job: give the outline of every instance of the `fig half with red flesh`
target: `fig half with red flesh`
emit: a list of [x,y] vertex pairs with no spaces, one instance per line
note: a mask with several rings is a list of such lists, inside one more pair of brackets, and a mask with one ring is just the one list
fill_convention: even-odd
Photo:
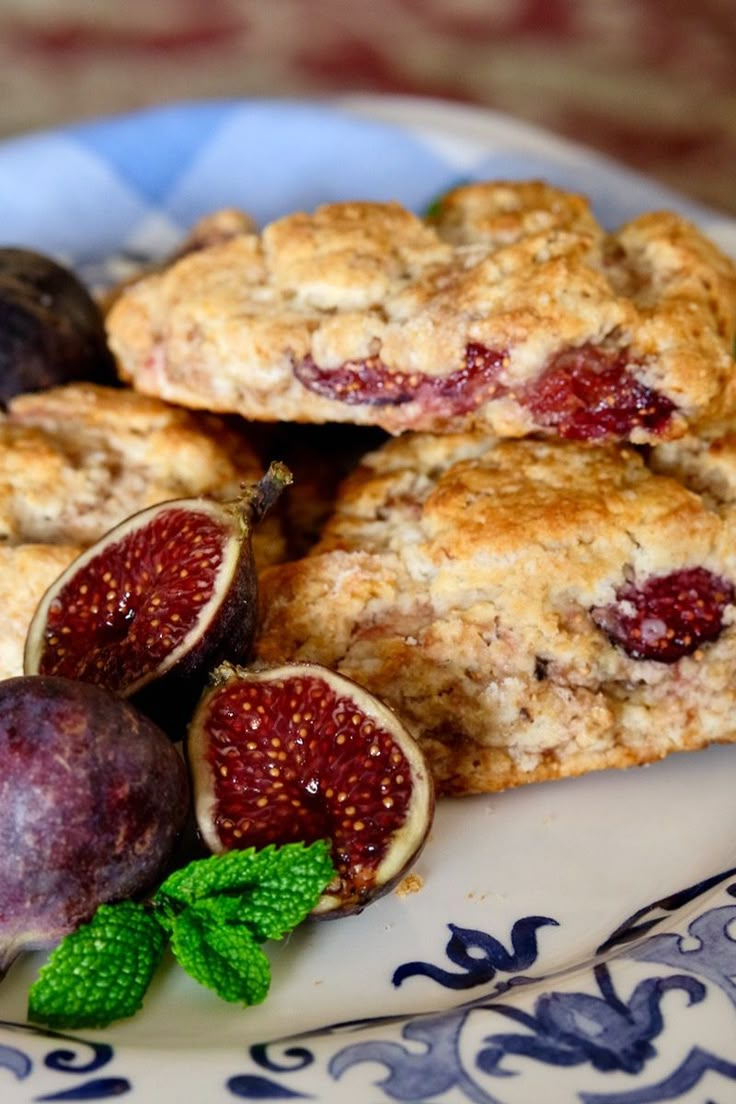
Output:
[[329,839],[337,875],[313,911],[316,916],[331,917],[356,912],[396,884],[419,853],[427,837],[434,813],[434,784],[420,748],[392,711],[355,683],[318,664],[302,664],[252,671],[224,663],[217,669],[196,710],[188,730],[187,751],[194,790],[195,816],[204,842],[214,854],[254,846]]
[[192,708],[212,666],[227,658],[242,662],[250,655],[257,617],[256,577],[251,548],[252,528],[292,479],[288,469],[276,462],[259,482],[246,488],[236,502],[222,503],[203,498],[174,500],[150,507],[125,520],[78,557],[46,592],[35,614],[27,636],[24,660],[25,673],[68,677],[100,685],[125,697],[138,696],[155,682],[157,695],[164,685],[172,708],[176,703],[171,684],[187,697],[193,689]]

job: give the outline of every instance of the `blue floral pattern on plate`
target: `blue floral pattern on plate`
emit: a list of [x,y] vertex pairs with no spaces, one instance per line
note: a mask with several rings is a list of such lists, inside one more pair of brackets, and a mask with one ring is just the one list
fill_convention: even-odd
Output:
[[[495,989],[499,996],[468,1002],[447,1013],[410,1018],[386,1037],[370,1023],[354,1027],[354,1034],[373,1036],[327,1052],[327,1075],[337,1082],[351,1069],[365,1064],[382,1066],[384,1072],[372,1081],[372,1091],[380,1090],[384,1099],[409,1102],[455,1099],[480,1104],[504,1104],[511,1099],[501,1088],[491,1090],[487,1078],[500,1080],[524,1074],[525,1062],[560,1069],[588,1067],[575,1098],[587,1104],[635,1104],[681,1100],[710,1073],[731,1084],[728,1099],[736,1099],[736,1060],[696,1044],[676,1056],[665,1076],[655,1080],[639,1077],[658,1056],[670,1017],[686,1015],[688,1008],[709,998],[709,987],[720,987],[730,999],[736,1029],[736,941],[729,933],[729,925],[736,920],[736,904],[714,904],[709,889],[713,879],[679,895],[689,902],[704,895],[711,906],[687,923],[684,932],[675,927],[643,937],[560,979],[531,979],[514,973]],[[441,985],[464,989],[485,984],[502,972],[531,967],[537,959],[534,930],[550,919],[534,917],[517,920],[511,932],[511,952],[492,934],[455,928],[453,924],[446,957],[467,967],[460,974],[431,963],[411,963],[395,971],[395,980],[421,975]],[[282,1076],[279,1080],[259,1074],[238,1074],[227,1082],[232,1095],[251,1101],[314,1095],[291,1087],[296,1075],[321,1059],[314,1034],[300,1046],[285,1044],[283,1065],[269,1056],[275,1046],[252,1046],[250,1054],[254,1066]],[[630,1089],[607,1091],[606,1075],[616,1072],[636,1076],[640,1084]],[[658,964],[672,971],[638,979],[632,964]],[[736,881],[728,881],[716,894],[727,901],[736,897]],[[477,1038],[478,1025],[480,1021],[482,1036],[468,1053],[463,1048],[465,1033]],[[639,912],[625,926],[634,931],[642,918]],[[482,948],[482,956],[474,959],[466,954],[470,947]],[[548,1099],[556,1099],[553,1080],[547,1078]],[[518,1028],[504,1031],[504,1019]],[[646,911],[662,910],[661,900]]]
[[[96,1073],[112,1062],[114,1051],[110,1045],[23,1024],[0,1021],[0,1030],[32,1035],[44,1047],[50,1047],[41,1059],[46,1069],[66,1075],[60,1090],[32,1098],[41,1101],[99,1101],[122,1095],[130,1091],[131,1083],[127,1078],[106,1076],[89,1078],[89,1074]],[[31,1076],[34,1070],[34,1058],[20,1046],[2,1045],[0,1049],[0,1070],[14,1075],[17,1081],[21,1081]]]
[[[732,1030],[736,1027],[736,942],[729,929],[736,919],[736,883],[730,870],[713,891],[712,879],[678,895],[687,905],[702,898],[707,907],[690,919],[683,905],[652,934],[640,935],[557,979],[532,978],[515,972],[533,967],[537,959],[535,931],[550,918],[523,917],[512,926],[509,951],[496,935],[449,926],[448,960],[463,967],[461,974],[434,963],[410,963],[394,972],[395,984],[416,976],[453,989],[481,987],[503,975],[492,992],[439,1015],[426,1014],[400,1021],[382,1021],[332,1025],[301,1038],[250,1046],[251,1071],[232,1074],[224,1082],[231,1097],[253,1101],[327,1098],[302,1075],[318,1073],[336,1085],[355,1067],[380,1067],[382,1072],[370,1080],[371,1098],[411,1103],[448,1098],[478,1104],[504,1104],[519,1097],[504,1093],[503,1081],[523,1074],[527,1064],[547,1066],[550,1071],[586,1067],[575,1097],[585,1104],[635,1104],[682,1100],[710,1074],[731,1088],[723,1099],[736,1099],[736,1062],[703,1041],[671,1056],[665,1076],[644,1077],[664,1046],[667,1025],[687,1016],[688,1009],[709,999],[716,988],[725,993],[731,1006]],[[114,1059],[113,1046],[18,1023],[1,1022],[2,1030],[18,1034],[18,1045],[0,1045],[0,1071],[20,1081],[31,1078],[36,1062],[59,1074],[59,1089],[27,1098],[37,1101],[101,1101],[132,1092],[133,1082],[125,1076],[94,1076]],[[617,1072],[637,1078],[634,1087],[608,1089],[606,1077]],[[42,1044],[42,1056],[34,1059],[23,1038],[29,1035]],[[641,931],[641,912],[624,925],[631,932]],[[547,1077],[548,1099],[556,1099],[554,1082]],[[657,901],[647,912],[662,911],[668,902]],[[335,1045],[345,1034],[355,1039],[345,1045]],[[479,958],[468,955],[469,948],[482,948]],[[638,977],[641,964],[647,965],[647,976]],[[466,1034],[473,1039],[469,1050],[465,1047]]]
[[[426,886],[413,902],[380,902],[335,936],[334,962],[299,935],[273,968],[282,1000],[295,999],[293,1024],[266,1009],[238,1018],[223,1043],[215,1035],[219,1012],[205,1002],[187,1018],[183,1005],[164,993],[141,1013],[137,1036],[125,1026],[78,1036],[46,1031],[23,1022],[22,982],[10,976],[0,988],[0,1098],[2,1104],[127,1099],[133,1104],[299,1100],[443,1104],[647,1104],[658,1101],[736,1102],[736,869],[713,875],[733,861],[726,841],[733,825],[728,774],[734,756],[701,757],[690,766],[624,773],[616,781],[584,779],[450,809],[428,845]],[[220,205],[242,205],[261,221],[297,207],[340,198],[397,198],[419,210],[458,179],[537,175],[590,194],[599,218],[612,225],[649,206],[672,205],[736,243],[735,225],[613,164],[502,117],[430,101],[354,99],[341,105],[241,102],[177,105],[0,144],[0,238],[70,259],[92,283],[116,276],[112,254],[126,266],[167,251],[195,217]],[[342,994],[336,979],[362,968],[361,985]],[[709,815],[724,821],[720,830],[705,831]],[[667,888],[666,896],[649,892],[650,881]],[[505,880],[515,887],[510,897],[499,891]],[[579,841],[591,834],[590,855]],[[559,863],[559,885],[549,874]]]

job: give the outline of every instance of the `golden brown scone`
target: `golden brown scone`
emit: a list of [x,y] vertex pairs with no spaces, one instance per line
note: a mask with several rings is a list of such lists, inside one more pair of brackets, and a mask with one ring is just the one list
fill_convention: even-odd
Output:
[[736,513],[736,419],[726,424],[711,435],[701,437],[689,434],[679,440],[665,443],[648,451],[647,456],[648,462],[654,471],[673,476],[704,497],[712,505],[725,514]]
[[257,234],[257,226],[249,214],[237,208],[225,208],[205,215],[194,224],[171,259],[175,259],[189,253],[218,244],[244,234]]
[[[0,678],[21,673],[23,646],[28,623],[44,591],[78,553],[127,516],[150,505],[171,498],[206,495],[224,499],[236,496],[242,483],[256,480],[262,473],[260,462],[245,437],[216,416],[193,413],[131,391],[80,383],[16,397],[0,420],[0,549],[3,558],[0,576],[0,605],[4,609],[3,642],[0,651]],[[283,539],[276,523],[266,521],[256,537],[256,554],[259,564],[272,563],[283,556]]]
[[734,407],[736,395],[731,347],[736,316],[736,272],[733,263],[688,222],[669,212],[644,215],[609,235],[596,223],[584,199],[537,182],[464,185],[445,196],[430,219],[422,220],[396,203],[337,203],[278,219],[258,234],[248,230],[195,251],[126,290],[108,315],[108,334],[122,376],[137,389],[196,408],[235,412],[254,420],[352,423],[378,426],[393,434],[409,429],[442,432],[477,429],[511,437],[537,432],[584,440],[625,439],[640,443],[674,438]]
[[534,440],[496,441],[477,435],[416,435],[395,439],[369,455],[345,484],[335,514],[312,555],[268,570],[262,575],[263,621],[258,660],[266,665],[292,660],[321,662],[357,680],[393,707],[421,742],[442,793],[464,794],[657,760],[670,752],[736,739],[736,545],[733,525],[677,481],[652,473],[634,450]]
[[137,281],[158,271],[187,254],[228,240],[239,235],[256,232],[256,227],[251,217],[243,211],[235,208],[226,208],[207,215],[196,222],[176,250],[170,255],[158,261],[131,258],[126,254],[114,256],[107,259],[104,266],[105,276],[104,284],[96,296],[102,314],[107,314],[123,292]]

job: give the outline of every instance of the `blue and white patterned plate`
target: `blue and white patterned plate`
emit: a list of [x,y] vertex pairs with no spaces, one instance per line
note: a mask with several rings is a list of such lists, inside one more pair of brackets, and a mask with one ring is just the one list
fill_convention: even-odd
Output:
[[[222,1003],[167,962],[138,1017],[107,1030],[58,1035],[25,1024],[25,997],[42,959],[33,955],[16,964],[0,987],[0,1099],[3,1104],[124,1098],[132,1104],[298,1100],[443,1104],[643,1104],[656,1101],[736,1102],[736,804],[733,798],[736,748],[714,748],[637,770],[604,773],[497,795],[442,803],[427,847],[416,866],[423,888],[406,896],[390,895],[355,918],[306,925],[272,950],[273,986],[264,1006],[242,1010]],[[586,151],[487,112],[427,100],[352,98],[339,103],[243,102],[178,105],[0,144],[0,242],[34,246],[74,262],[91,281],[109,276],[108,258],[158,254],[170,248],[196,216],[221,205],[242,205],[261,222],[291,209],[339,198],[396,198],[419,210],[457,180],[499,176],[541,176],[588,193],[601,219],[610,226],[649,206],[673,205],[697,220],[727,247],[736,249],[736,225]]]

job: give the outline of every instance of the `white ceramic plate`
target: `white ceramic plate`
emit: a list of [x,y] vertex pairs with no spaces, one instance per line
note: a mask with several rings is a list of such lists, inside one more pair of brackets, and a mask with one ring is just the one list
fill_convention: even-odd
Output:
[[[390,895],[353,919],[305,925],[286,942],[270,949],[274,978],[267,1003],[247,1010],[226,1005],[167,962],[138,1017],[107,1030],[58,1035],[25,1024],[26,992],[43,959],[32,955],[17,963],[0,987],[0,1100],[5,1104],[45,1101],[101,1101],[122,1095],[132,1104],[293,1100],[494,1104],[643,1104],[650,1101],[736,1101],[736,804],[733,798],[736,748],[715,748],[624,773],[608,772],[489,797],[442,802],[428,845],[416,866],[424,888],[408,896]],[[221,205],[240,204],[262,221],[289,210],[338,198],[397,198],[418,210],[459,179],[538,175],[589,193],[600,218],[610,226],[649,206],[673,205],[695,218],[728,247],[736,242],[736,225],[579,148],[490,113],[430,101],[354,98],[338,103],[249,102],[182,105],[0,144],[0,241],[37,247],[72,261],[92,280],[104,275],[110,254],[158,253],[173,245],[196,216]]]

